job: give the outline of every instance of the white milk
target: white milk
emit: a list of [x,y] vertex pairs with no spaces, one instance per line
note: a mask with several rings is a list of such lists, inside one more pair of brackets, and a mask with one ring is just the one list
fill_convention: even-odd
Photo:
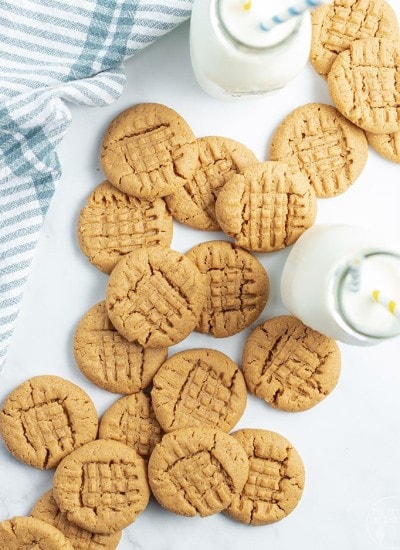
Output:
[[[281,293],[283,302],[289,311],[313,329],[348,344],[363,345],[375,344],[383,340],[400,334],[400,321],[381,305],[374,302],[372,298],[372,290],[379,289],[396,301],[400,301],[400,254],[389,249],[374,235],[364,229],[346,225],[316,225],[304,233],[293,246],[284,267],[281,283]],[[355,258],[361,259],[360,272],[360,289],[356,292],[352,290],[352,279],[350,266]]]
[[190,45],[192,64],[195,75],[201,87],[209,94],[223,99],[256,95],[262,95],[281,88],[296,76],[307,63],[311,42],[311,20],[309,11],[280,25],[269,31],[262,30],[260,25],[261,21],[280,12],[293,4],[293,0],[253,0],[251,10],[244,10],[242,0],[195,0],[192,12],[190,30]]

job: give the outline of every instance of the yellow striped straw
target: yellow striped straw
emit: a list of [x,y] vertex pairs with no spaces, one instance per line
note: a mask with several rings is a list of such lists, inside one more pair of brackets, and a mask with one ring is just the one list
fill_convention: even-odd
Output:
[[252,5],[252,1],[251,0],[248,0],[244,1],[242,5],[244,10],[246,10],[247,11],[251,9]]
[[395,317],[400,321],[400,311],[397,302],[391,299],[384,295],[381,291],[376,289],[372,293],[372,297],[375,302],[378,303],[384,307]]

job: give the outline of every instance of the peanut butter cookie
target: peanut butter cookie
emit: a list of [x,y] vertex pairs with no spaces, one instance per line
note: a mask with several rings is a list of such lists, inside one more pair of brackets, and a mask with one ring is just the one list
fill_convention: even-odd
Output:
[[355,181],[362,171],[368,158],[368,144],[364,132],[346,119],[337,109],[329,105],[318,103],[314,103],[301,106],[288,115],[278,127],[273,137],[270,156],[271,160],[282,161],[300,170],[305,174],[316,193],[317,197],[332,197],[344,192]]
[[122,529],[134,521],[139,513],[146,508],[150,494],[147,481],[145,463],[135,450],[120,442],[100,439],[87,444],[73,452],[62,460],[55,473],[53,481],[53,495],[58,506],[70,522],[93,533],[102,534],[111,534]]
[[67,519],[66,514],[61,512],[50,490],[44,494],[36,503],[31,513],[32,517],[39,519],[55,527],[60,530],[72,545],[75,550],[116,550],[122,535],[121,531],[108,535],[102,535],[91,533],[74,525]]
[[173,222],[172,217],[167,210],[165,202],[161,199],[156,199],[152,202],[130,196],[117,189],[106,180],[94,189],[87,201],[87,205],[81,210],[78,225],[78,237],[81,250],[93,265],[105,273],[110,273],[121,257],[141,246],[161,245],[167,247],[171,243]]
[[400,43],[395,43],[383,38],[369,38],[352,42],[349,49],[339,54],[333,64],[328,76],[328,83],[331,96],[335,105],[342,114],[352,122],[366,131],[379,134],[392,133],[400,131]]
[[241,491],[248,477],[249,468],[247,455],[245,451],[235,438],[221,431],[203,427],[177,430],[165,435],[162,440],[155,448],[150,458],[148,470],[150,486],[155,497],[162,506],[175,513],[186,516],[192,516],[199,515],[203,517],[219,512],[227,507],[236,493]]
[[249,165],[258,163],[258,160],[252,151],[239,142],[223,137],[212,136],[198,139],[199,153],[199,165],[192,177],[175,193],[165,198],[168,207],[174,218],[180,222],[197,229],[211,231],[219,231],[220,228],[215,216],[215,201],[219,191],[232,176],[243,171]]
[[340,351],[335,341],[313,330],[294,317],[290,316],[280,316],[267,321],[255,328],[246,341],[243,351],[242,365],[245,378],[249,391],[255,395],[262,398],[275,408],[292,412],[303,411],[314,406],[324,399],[335,388],[340,374],[341,362]]
[[31,517],[15,517],[0,523],[0,546],[1,550],[23,550],[27,549],[48,550],[74,550],[72,545],[58,529],[39,519]]
[[303,463],[298,453],[287,439],[275,432],[258,429],[244,429],[231,434],[245,449],[249,462],[249,475],[246,483],[241,493],[235,494],[232,501],[226,510],[226,514],[243,523],[254,525],[266,525],[280,520],[287,516],[297,505],[302,495],[305,475]]
[[237,245],[246,249],[259,252],[272,252],[293,244],[303,232],[313,224],[316,216],[316,200],[315,193],[304,174],[282,162],[267,161],[247,168],[242,175],[235,175],[221,190],[216,202],[216,215],[222,229],[230,237],[234,238]]
[[129,108],[118,115],[111,123],[104,136],[101,148],[101,162],[103,170],[107,178],[114,186],[127,193],[140,198],[150,200],[174,193],[191,178],[198,165],[198,146],[194,134],[183,118],[175,111],[163,105],[152,103],[144,103]]
[[369,143],[375,151],[385,158],[394,162],[400,163],[400,131],[394,133],[388,134],[374,134],[367,132],[367,138]]
[[106,302],[108,314],[115,328],[128,340],[137,342],[146,348],[168,347],[179,342],[188,336],[196,326],[206,297],[206,281],[193,262],[184,255],[164,247],[155,246],[130,253],[122,258],[111,274],[107,289]]
[[192,349],[177,353],[168,359],[160,368],[153,381],[153,387],[151,393],[152,401],[156,417],[165,431],[169,432],[180,428],[208,426],[228,432],[234,427],[241,417],[245,409],[247,398],[247,391],[243,376],[235,363],[227,356],[218,350],[204,349]]
[[167,357],[167,348],[144,349],[140,344],[129,342],[115,330],[106,312],[105,302],[103,301],[92,307],[79,322],[74,338],[74,353],[77,364],[85,376],[96,385],[110,392],[125,394],[135,393],[145,388],[150,384],[155,373]]
[[399,28],[395,12],[385,0],[335,0],[331,3],[312,11],[312,43],[310,57],[310,62],[318,73],[326,77],[330,70],[338,54],[350,47],[351,43],[355,40],[373,37],[399,39]]
[[202,333],[209,333],[216,337],[226,337],[231,336],[241,331],[250,325],[259,317],[268,299],[269,293],[269,278],[262,264],[250,253],[226,241],[209,241],[196,246],[185,254],[196,264],[200,271],[207,279],[207,296],[196,330]]
[[162,434],[162,430],[160,425],[156,418],[151,402],[150,396],[142,392],[140,392],[126,396],[118,400],[106,410],[101,420],[99,427],[99,438],[119,441],[133,448],[143,459],[148,459],[155,445],[161,440]]
[[89,396],[78,386],[60,377],[49,375],[32,377],[12,391],[5,401],[0,411],[0,433],[9,451],[20,461],[40,469],[48,469],[56,467],[61,459],[79,447],[97,438],[98,420],[96,410]]

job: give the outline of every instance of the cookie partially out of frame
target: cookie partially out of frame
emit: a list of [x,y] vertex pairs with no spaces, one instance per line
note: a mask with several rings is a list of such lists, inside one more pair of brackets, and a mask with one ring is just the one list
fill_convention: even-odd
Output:
[[228,432],[234,427],[241,417],[245,409],[247,398],[246,385],[242,374],[237,365],[227,355],[215,350],[202,348],[187,350],[177,353],[168,359],[160,368],[154,379],[151,394],[155,414],[163,429],[167,432],[182,428],[208,426]]
[[199,165],[190,179],[177,191],[172,195],[165,197],[168,207],[174,218],[180,222],[197,229],[211,231],[219,231],[220,228],[215,216],[215,201],[219,191],[232,176],[243,171],[248,166],[258,162],[255,154],[242,144],[229,138],[214,136],[199,138],[197,142],[199,147]]
[[196,330],[202,333],[208,333],[218,338],[231,336],[243,330],[254,322],[259,316],[265,307],[269,294],[269,279],[266,271],[260,262],[250,253],[226,241],[209,241],[200,244],[189,250],[186,254],[195,264],[207,280],[207,295]]
[[188,336],[196,326],[206,297],[206,281],[194,263],[184,255],[165,247],[155,246],[134,251],[122,258],[110,275],[106,296],[107,311],[113,325],[127,340],[136,342],[146,348],[168,347],[179,342]]
[[186,121],[174,110],[164,105],[153,103],[142,103],[126,109],[113,120],[105,133],[101,148],[101,165],[108,180],[116,187],[130,195],[150,200],[174,193],[190,179],[198,165],[198,146],[195,136]]
[[108,535],[101,535],[92,533],[75,525],[68,520],[65,514],[61,512],[50,490],[40,497],[34,506],[31,513],[32,517],[39,519],[59,529],[70,542],[75,550],[116,550],[122,535],[121,531]]
[[99,426],[99,438],[119,441],[133,448],[143,459],[148,459],[155,445],[161,440],[163,433],[162,429],[155,415],[151,401],[150,396],[143,392],[138,392],[119,399],[106,410],[101,419]]
[[110,273],[121,257],[141,246],[162,245],[167,247],[171,243],[173,222],[164,202],[160,197],[151,202],[127,195],[113,186],[106,180],[96,187],[87,200],[87,205],[81,210],[78,225],[78,239],[82,251],[93,265],[105,273]]
[[138,515],[146,508],[150,495],[147,479],[145,463],[135,450],[120,442],[101,439],[87,444],[73,452],[63,459],[57,468],[53,480],[53,495],[59,508],[66,516],[68,520],[81,528],[97,534],[111,534],[124,528],[134,521]]
[[388,134],[373,134],[368,132],[366,133],[368,142],[375,151],[379,154],[385,158],[394,162],[400,163],[400,131]]
[[310,62],[318,73],[326,77],[330,70],[338,54],[350,47],[351,43],[355,40],[373,37],[397,40],[399,36],[399,28],[395,12],[385,0],[335,0],[331,3],[318,8],[312,11],[312,42],[310,56]]
[[63,534],[62,532],[55,527],[39,519],[31,517],[15,517],[0,523],[0,548],[3,550],[22,550],[29,549],[52,550],[74,550],[72,545]]
[[125,394],[135,393],[145,388],[150,384],[155,373],[167,357],[167,348],[144,349],[140,344],[129,342],[116,331],[107,314],[104,300],[92,307],[79,322],[74,337],[74,353],[77,364],[81,371],[91,382],[104,389],[111,392]]
[[225,512],[233,518],[243,523],[253,525],[264,525],[273,523],[282,519],[294,510],[301,498],[304,486],[305,475],[303,463],[298,453],[289,441],[280,434],[270,431],[258,429],[243,429],[231,434],[245,449],[249,462],[249,475],[243,490],[235,495]]
[[78,386],[62,378],[51,375],[35,376],[26,381],[13,390],[6,399],[0,411],[0,433],[9,451],[20,461],[40,469],[50,469],[56,467],[61,459],[79,447],[95,439],[97,435],[98,423],[97,413],[93,403],[88,395]]
[[364,132],[346,119],[336,108],[326,104],[313,103],[301,106],[290,113],[278,127],[273,137],[271,147],[271,160],[282,161],[300,170],[305,174],[316,193],[317,197],[333,197],[347,190],[360,174],[365,166],[368,156],[368,144]]
[[400,42],[395,43],[385,38],[368,38],[352,42],[349,49],[339,54],[333,64],[328,76],[328,84],[332,100],[340,112],[353,123],[366,131],[379,134],[396,132],[400,130]]
[[268,161],[244,169],[243,175],[236,175],[221,189],[216,202],[216,215],[223,231],[235,240],[236,245],[251,251],[268,252],[279,250],[294,243],[306,229],[313,225],[316,215],[316,200],[315,193],[304,174],[282,162]]
[[155,448],[150,458],[148,470],[150,486],[154,496],[162,506],[177,514],[190,517],[198,515],[205,517],[221,511],[227,507],[235,495],[241,491],[248,477],[249,468],[247,455],[245,451],[235,438],[221,431],[205,427],[176,430],[165,435],[162,440]]
[[247,386],[250,392],[263,399],[275,408],[291,412],[303,411],[316,405],[332,392],[338,381],[341,368],[341,361],[340,350],[334,340],[313,330],[294,317],[290,316],[279,316],[264,322],[253,330],[243,347],[242,366]]

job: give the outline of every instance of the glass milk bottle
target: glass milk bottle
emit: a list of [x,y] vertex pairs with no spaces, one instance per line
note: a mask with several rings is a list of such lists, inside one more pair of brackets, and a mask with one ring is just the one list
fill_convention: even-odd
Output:
[[[281,294],[283,303],[290,312],[308,326],[328,336],[346,343],[356,345],[368,345],[377,343],[400,334],[400,319],[394,315],[396,303],[400,303],[400,253],[394,251],[375,235],[362,228],[346,225],[327,224],[315,226],[305,232],[293,246],[284,267],[281,282]],[[374,291],[380,291],[390,297],[390,301],[379,303],[374,302]]]
[[193,70],[199,84],[209,94],[222,99],[262,95],[281,88],[296,76],[306,64],[309,56],[311,40],[311,19],[308,11],[281,24],[268,31],[262,29],[261,22],[289,7],[293,4],[293,0],[252,0],[250,9],[245,9],[246,3],[242,0],[194,0],[190,29],[190,47]]

